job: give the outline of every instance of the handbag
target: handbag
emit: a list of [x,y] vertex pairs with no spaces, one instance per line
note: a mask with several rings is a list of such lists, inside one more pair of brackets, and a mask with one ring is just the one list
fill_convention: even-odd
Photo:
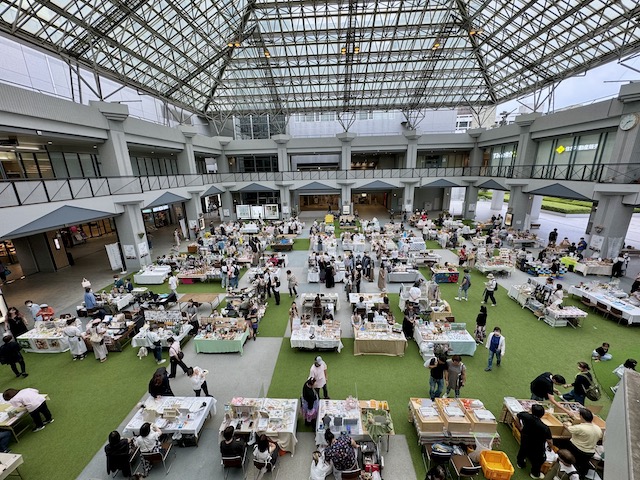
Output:
[[91,286],[91,284],[89,280],[85,278],[83,278],[81,284],[83,288],[90,288]]
[[5,267],[4,271],[4,275],[7,276],[8,276],[12,273],[11,272],[8,268]]
[[181,351],[179,351],[177,355],[178,359],[181,360],[184,358],[184,353]]

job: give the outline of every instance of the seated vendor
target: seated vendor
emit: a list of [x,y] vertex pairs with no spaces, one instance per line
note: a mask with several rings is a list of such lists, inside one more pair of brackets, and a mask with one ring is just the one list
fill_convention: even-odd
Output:
[[227,426],[223,432],[223,439],[220,444],[220,450],[222,458],[239,457],[243,458],[246,448],[246,444],[244,440],[240,438],[234,438],[234,432],[235,430],[233,426]]
[[354,328],[358,329],[362,326],[363,320],[362,322],[362,318],[359,314],[355,313],[351,316],[351,323]]

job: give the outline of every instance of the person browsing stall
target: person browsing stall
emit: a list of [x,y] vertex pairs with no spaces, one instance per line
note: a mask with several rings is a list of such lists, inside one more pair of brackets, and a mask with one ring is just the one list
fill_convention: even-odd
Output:
[[54,420],[46,402],[46,397],[37,390],[33,388],[27,388],[19,390],[9,388],[3,392],[3,399],[11,404],[14,408],[26,408],[33,420],[35,425],[32,431],[37,432],[45,428],[45,425],[52,423]]
[[317,356],[315,359],[313,364],[310,369],[309,378],[314,378],[314,383],[313,387],[318,395],[318,398],[321,387],[322,389],[325,400],[330,398],[328,394],[327,383],[328,382],[327,367],[321,356]]
[[557,409],[569,415],[573,416],[572,412],[565,409],[555,398],[555,394],[559,395],[559,391],[554,387],[557,385],[562,385],[566,384],[565,378],[561,375],[545,372],[537,377],[530,383],[531,399],[539,401],[550,401],[555,407]]
[[357,462],[355,450],[359,446],[350,436],[343,434],[336,438],[331,430],[327,429],[325,432],[325,439],[327,446],[324,452],[325,459],[333,463],[333,472],[336,480],[342,480],[342,471],[350,471],[357,467]]

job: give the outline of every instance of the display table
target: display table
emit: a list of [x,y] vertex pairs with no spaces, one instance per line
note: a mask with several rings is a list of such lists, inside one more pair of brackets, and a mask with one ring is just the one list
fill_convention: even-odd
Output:
[[330,429],[337,438],[342,433],[346,433],[355,441],[366,441],[371,440],[367,428],[368,423],[376,417],[383,417],[377,419],[386,423],[389,433],[385,434],[388,448],[390,435],[395,435],[393,424],[390,414],[388,402],[375,400],[365,401],[350,398],[346,400],[320,400],[316,426],[315,443],[319,446],[326,446],[325,435],[325,430]]
[[398,356],[404,356],[407,345],[407,340],[402,332],[362,330],[358,330],[354,328],[354,355],[375,355]]
[[507,295],[514,300],[524,308],[527,302],[528,298],[532,296],[535,289],[534,285],[528,284],[524,284],[520,285],[510,285]]
[[27,352],[44,353],[59,353],[69,351],[69,346],[68,339],[59,328],[45,329],[34,328],[19,336],[17,340],[23,350]]
[[0,453],[0,480],[3,480],[9,477],[15,470],[21,479],[23,478],[18,469],[18,467],[24,463],[23,458],[21,454],[9,453]]
[[[331,305],[335,306],[335,310],[339,310],[340,306],[339,295],[336,293],[321,293],[320,295],[322,306],[325,307]],[[301,303],[302,307],[311,308],[315,300],[317,294],[313,293],[302,293],[301,296]]]
[[569,288],[569,294],[587,297],[594,304],[599,302],[605,305],[608,309],[610,311],[612,307],[621,311],[622,313],[622,317],[626,320],[628,324],[640,323],[640,307],[631,304],[614,296],[609,290],[601,289],[590,290],[573,286]]
[[[121,352],[124,348],[130,342],[136,331],[136,324],[132,321],[112,321],[107,326],[107,331],[104,337],[104,343],[109,352]],[[89,351],[93,351],[93,346],[90,340],[90,334],[84,332],[82,337]],[[139,323],[143,323],[141,319]]]
[[219,436],[221,441],[224,429],[231,424],[235,427],[235,434],[248,436],[252,433],[265,435],[277,443],[282,450],[294,454],[297,443],[296,433],[297,425],[297,416],[299,405],[299,399],[252,398],[236,397],[229,404],[225,404],[224,409],[225,417],[219,428]]
[[451,268],[447,269],[443,268],[431,267],[432,275],[432,280],[438,283],[457,283],[459,278],[459,274],[457,270]]
[[416,266],[417,265],[431,265],[436,264],[441,262],[441,256],[432,252],[412,252],[410,255]]
[[271,244],[271,250],[276,252],[293,251],[294,240],[292,239],[283,238],[276,241]]
[[211,409],[216,414],[215,399],[211,397],[159,397],[155,399],[149,396],[143,403],[145,408],[140,408],[125,427],[123,431],[123,435],[138,435],[141,425],[146,422],[152,423],[161,429],[164,434],[180,433],[184,435],[194,435],[197,439],[207,419],[211,417]]
[[224,294],[210,293],[187,293],[182,296],[179,301],[181,309],[190,302],[201,304],[209,304],[211,307],[211,311],[218,307],[225,296]]
[[500,274],[511,275],[515,270],[515,265],[510,262],[499,261],[501,262],[496,262],[476,263],[475,267],[479,272],[484,273],[496,273]]
[[140,285],[153,284],[163,284],[172,270],[170,266],[166,265],[151,265],[142,270],[135,274],[133,278],[135,283]]
[[610,277],[612,274],[612,263],[595,261],[589,261],[585,262],[578,262],[574,267],[574,271],[581,273],[585,276],[590,275],[605,275]]
[[[532,404],[541,404],[547,408],[548,402],[539,402],[535,400],[523,399],[517,399],[513,397],[504,397],[502,410],[499,417],[498,421],[506,424],[512,427],[516,440],[520,443],[520,432],[514,427],[514,418],[521,412],[530,412]],[[553,440],[570,440],[571,434],[564,425],[565,421],[569,420],[573,422],[578,422],[575,416],[573,420],[563,412],[557,413],[557,408],[553,406],[553,412],[546,412],[542,419],[543,423],[549,427]],[[594,414],[593,423],[597,425],[604,430],[606,429],[606,422],[595,413],[600,412],[601,406],[590,406],[588,407]],[[575,413],[583,406],[576,402],[561,402],[561,405],[566,409]]]
[[244,223],[240,229],[240,232],[244,234],[257,234],[260,230],[257,224],[255,223]]
[[232,333],[226,336],[221,335],[216,332],[212,333],[200,333],[194,337],[193,341],[196,353],[232,353],[239,352],[242,356],[243,352],[243,347],[249,335],[249,330]]
[[378,304],[383,303],[383,297],[382,293],[349,293],[349,300],[350,304],[354,305],[359,302],[360,297],[362,297],[365,304],[372,306]]
[[303,326],[298,329],[294,329],[291,333],[290,343],[292,348],[306,349],[311,350],[336,350],[340,353],[343,347],[341,340],[341,333],[338,320],[335,327],[330,325],[326,322],[321,327],[315,326]]
[[[14,441],[19,442],[18,437],[24,432],[32,429],[34,425],[33,421],[26,408],[18,407],[20,408],[13,407],[9,402],[0,403],[0,430],[11,431]],[[43,394],[47,401],[50,400],[47,394]]]
[[[171,337],[180,342],[187,336],[192,327],[190,324],[183,324],[180,328],[180,332],[178,335],[169,329],[158,329],[158,334],[163,348],[169,348],[169,345],[167,341],[169,337]],[[132,347],[143,347],[149,348],[154,347],[147,337],[148,328],[143,328],[137,335],[132,338]]]
[[416,281],[420,276],[419,270],[408,269],[410,270],[404,270],[392,271],[388,273],[387,278],[388,283],[412,283]]
[[574,306],[565,306],[561,309],[549,306],[545,309],[544,322],[553,327],[561,327],[569,325],[573,326],[574,328],[582,326],[582,320],[587,317],[587,313]]
[[440,300],[431,302],[430,303],[431,310],[430,316],[430,320],[434,322],[437,321],[447,321],[452,315],[450,304],[445,300]]
[[454,354],[472,356],[474,355],[477,347],[475,340],[465,329],[466,324],[462,323],[453,323],[447,328],[440,324],[434,323],[418,323],[414,329],[414,338],[420,349],[421,355],[425,361],[425,365],[429,361],[434,357],[434,347],[439,344],[445,349],[450,356]]
[[130,293],[123,294],[119,295],[115,295],[103,293],[98,299],[103,305],[107,310],[111,310],[115,314],[129,305],[134,302],[134,295]]
[[310,283],[318,283],[320,280],[320,275],[318,270],[317,267],[311,267],[308,272],[307,278],[307,282]]
[[[496,419],[490,411],[486,410],[480,401],[473,399],[438,399],[434,402],[427,398],[420,398],[412,397],[409,401],[409,421],[414,424],[418,437],[418,443],[422,445],[431,444],[438,442],[462,443],[466,445],[473,445],[477,443],[479,438],[485,438],[486,448],[497,448],[500,443],[500,436],[496,433],[497,425]],[[457,415],[448,415],[453,412]]]

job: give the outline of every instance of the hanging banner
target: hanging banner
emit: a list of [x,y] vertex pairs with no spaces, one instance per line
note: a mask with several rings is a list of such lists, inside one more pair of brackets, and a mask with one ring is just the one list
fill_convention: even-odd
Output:
[[183,239],[187,240],[188,241],[190,237],[189,238],[189,233],[187,229],[186,222],[184,218],[182,218],[179,220],[179,224],[180,226]]
[[123,245],[123,249],[124,253],[126,259],[136,259],[137,257],[135,250],[135,246],[133,245]]
[[121,270],[123,266],[118,243],[109,244],[105,245],[105,247],[110,263],[112,270]]
[[138,251],[140,255],[140,258],[142,258],[149,255],[148,246],[147,242],[141,242],[143,243],[138,243]]

